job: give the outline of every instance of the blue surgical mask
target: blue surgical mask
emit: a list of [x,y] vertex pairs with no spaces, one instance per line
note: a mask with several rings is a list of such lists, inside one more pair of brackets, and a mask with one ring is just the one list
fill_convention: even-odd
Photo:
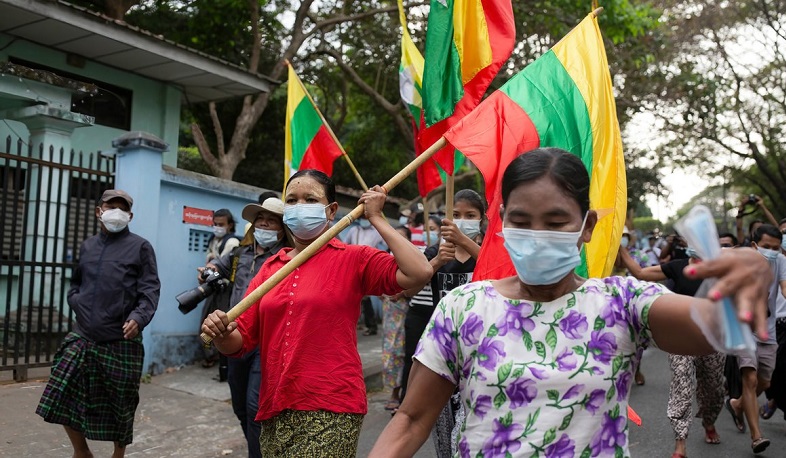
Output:
[[407,226],[409,221],[409,218],[405,216],[400,216],[398,222],[399,220],[399,224],[403,226]]
[[548,285],[557,283],[572,271],[581,263],[580,251],[577,245],[585,224],[582,224],[582,229],[576,232],[567,232],[508,228],[503,228],[504,245],[507,250],[521,281],[528,285]]
[[[425,240],[427,246],[431,246],[436,244],[439,243],[440,236],[438,232],[434,231],[429,231],[427,240]],[[424,233],[424,237],[426,235],[425,231]]]
[[689,247],[685,249],[686,255],[691,258],[695,258],[698,259],[700,258],[696,250],[690,247]]
[[480,220],[455,219],[454,222],[460,231],[469,238],[473,239],[480,234]]
[[363,218],[358,220],[359,226],[364,229],[369,228],[371,225],[370,221],[367,219]]
[[270,230],[259,228],[254,228],[254,236],[256,243],[264,248],[269,248],[273,246],[277,243],[279,239],[279,235],[278,231]]
[[772,262],[776,260],[778,256],[779,252],[777,250],[773,250],[760,247],[756,247],[760,254],[761,254],[770,262]]
[[627,237],[622,237],[620,243],[621,247],[623,248],[627,248],[629,245],[629,238]]
[[224,237],[227,233],[227,232],[226,228],[218,226],[213,226],[213,232],[216,238],[220,238]]
[[786,251],[786,234],[785,234],[781,243],[781,249],[785,251]]
[[283,220],[284,224],[290,229],[295,237],[301,240],[311,240],[320,235],[327,225],[327,217],[325,211],[326,205],[318,204],[296,204],[294,205],[285,205],[284,209]]

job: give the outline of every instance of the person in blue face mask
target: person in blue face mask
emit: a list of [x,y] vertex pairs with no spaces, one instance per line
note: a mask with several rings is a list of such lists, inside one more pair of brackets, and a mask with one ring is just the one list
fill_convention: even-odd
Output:
[[[395,295],[404,290],[424,285],[431,276],[431,267],[421,252],[389,225],[382,211],[387,193],[381,186],[374,186],[360,196],[359,203],[364,205],[365,217],[379,233],[389,248],[390,253],[368,246],[348,245],[334,238],[274,287],[231,324],[224,312],[217,311],[204,320],[202,330],[212,337],[219,351],[233,357],[242,357],[258,346],[262,379],[256,420],[262,423],[261,443],[262,456],[356,456],[361,425],[367,410],[367,397],[360,357],[357,350],[357,329],[361,298],[371,295]],[[319,170],[300,170],[289,179],[284,195],[283,223],[292,236],[294,247],[282,249],[268,259],[249,285],[249,290],[255,289],[279,270],[327,230],[338,209],[335,186],[329,177]]]
[[[467,415],[457,438],[458,453],[463,456],[529,456],[535,454],[549,456],[629,456],[626,411],[635,369],[643,349],[653,340],[661,350],[679,354],[708,354],[715,351],[691,317],[690,307],[716,307],[712,301],[668,293],[663,286],[628,277],[582,278],[573,272],[580,263],[582,245],[590,241],[599,216],[590,206],[590,183],[586,167],[577,156],[556,148],[540,148],[518,156],[508,166],[502,178],[502,237],[517,274],[508,278],[474,282],[455,289],[440,301],[416,350],[406,398],[378,440],[370,456],[411,456],[420,448],[444,405],[458,386]],[[758,332],[766,334],[766,295],[771,276],[766,260],[752,249],[725,250],[719,258],[687,267],[688,277],[719,277],[709,297],[734,296],[742,320],[755,321]]]
[[[776,338],[778,346],[776,356],[775,369],[772,376],[770,387],[765,391],[767,400],[759,409],[759,413],[760,417],[766,420],[772,417],[778,408],[786,413],[786,297],[778,294],[776,302]],[[786,218],[780,220],[778,228],[782,235],[781,248],[781,254],[786,254]]]
[[754,444],[765,443],[769,444],[769,440],[763,437],[759,425],[759,409],[757,398],[761,393],[769,388],[775,368],[778,346],[776,337],[777,304],[779,296],[786,296],[786,257],[780,252],[783,235],[777,227],[769,224],[760,224],[751,234],[751,244],[768,263],[774,278],[768,286],[767,334],[756,334],[756,351],[753,357],[737,357],[742,380],[742,393],[739,398],[726,400],[726,406],[738,430],[745,432],[745,418],[749,427],[751,439]]

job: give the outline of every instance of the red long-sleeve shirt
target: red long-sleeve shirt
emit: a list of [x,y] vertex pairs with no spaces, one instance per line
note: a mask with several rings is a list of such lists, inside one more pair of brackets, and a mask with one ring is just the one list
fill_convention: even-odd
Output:
[[[356,325],[360,314],[360,301],[364,295],[392,295],[402,291],[396,280],[397,263],[391,254],[370,247],[347,245],[334,239],[298,268],[237,319],[238,328],[243,338],[243,348],[235,356],[239,356],[259,345],[262,376],[257,421],[272,418],[284,410],[324,410],[337,413],[367,414],[366,392],[357,345]],[[247,292],[253,290],[288,262],[291,249],[284,248],[266,262],[250,284]]]

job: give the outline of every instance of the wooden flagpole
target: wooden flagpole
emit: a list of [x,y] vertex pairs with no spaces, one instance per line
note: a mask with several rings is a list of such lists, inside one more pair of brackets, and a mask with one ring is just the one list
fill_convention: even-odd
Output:
[[[304,263],[326,244],[354,221],[364,214],[364,205],[360,204],[347,215],[342,218],[299,253],[286,264],[226,313],[229,320],[234,321],[243,313],[298,267]],[[382,186],[388,193],[415,171],[438,151],[447,145],[446,139],[442,136],[439,140],[412,161]],[[211,343],[213,338],[202,332],[200,336],[205,345]]]
[[[315,110],[319,116],[322,122],[326,127],[329,134],[341,151],[343,157],[347,162],[353,173],[364,191],[368,191],[368,187],[351,160],[329,125],[308,91],[298,76],[297,78],[298,82]],[[291,63],[287,60],[285,60],[286,64],[291,67]]]
[[[445,207],[445,218],[452,221],[453,219],[454,195],[454,178],[453,173],[447,176],[446,186]],[[454,173],[456,172],[454,168]]]

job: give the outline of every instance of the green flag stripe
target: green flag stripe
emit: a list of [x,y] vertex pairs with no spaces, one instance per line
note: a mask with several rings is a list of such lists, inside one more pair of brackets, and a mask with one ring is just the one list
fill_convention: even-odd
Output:
[[[592,128],[586,104],[578,88],[557,57],[551,50],[539,58],[514,77],[500,89],[513,101],[523,108],[532,121],[540,138],[540,147],[559,147],[576,155],[581,159],[590,175],[592,174],[593,154]],[[581,256],[582,260],[581,265],[576,268],[576,273],[584,277],[589,276],[585,250],[582,249]],[[541,75],[549,75],[549,79],[544,79]]]
[[460,57],[453,41],[454,29],[453,18],[454,0],[447,0],[447,8],[437,2],[432,2],[428,20],[428,27],[426,33],[425,63],[423,81],[423,105],[426,124],[431,125],[452,115],[455,106],[465,93],[462,80]]
[[321,118],[307,97],[303,97],[295,110],[291,121],[292,161],[292,167],[298,171],[302,160],[311,143],[318,131],[323,125]]
[[[592,173],[593,153],[592,132],[588,109],[580,92],[570,76],[552,51],[549,51],[528,66],[525,71],[519,73],[500,89],[526,111],[535,126],[540,137],[540,147],[559,147],[577,155],[582,161],[590,174]],[[546,81],[540,75],[550,75]]]

